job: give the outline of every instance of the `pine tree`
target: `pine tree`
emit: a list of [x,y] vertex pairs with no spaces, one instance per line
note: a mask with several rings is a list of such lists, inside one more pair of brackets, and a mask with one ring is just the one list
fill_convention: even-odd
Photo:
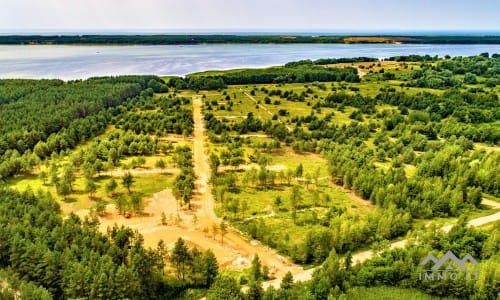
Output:
[[240,288],[234,278],[224,275],[219,274],[210,288],[207,293],[206,300],[218,300],[222,299],[235,300],[242,300],[243,298],[240,291]]
[[65,201],[67,200],[67,196],[71,194],[71,188],[70,184],[66,181],[65,180],[61,182],[56,186],[57,193],[62,196],[63,196]]
[[219,268],[217,260],[214,254],[211,250],[207,250],[203,255],[203,273],[205,281],[204,283],[207,288],[211,286],[218,274],[218,268]]
[[293,281],[294,281],[292,273],[289,270],[282,279],[280,286],[281,289],[285,289],[286,290],[290,289],[293,285]]
[[176,270],[177,278],[182,280],[184,281],[185,280],[186,270],[186,265],[188,261],[190,258],[189,251],[183,239],[179,238],[175,244],[170,258]]
[[163,170],[166,168],[166,164],[164,160],[162,159],[160,159],[156,161],[155,166],[161,170],[163,174]]
[[117,187],[117,184],[115,179],[113,177],[105,186],[106,193],[109,195],[113,196],[114,193]]
[[213,223],[212,226],[213,237],[215,240],[218,233],[219,229],[219,226],[215,223]]
[[228,231],[226,223],[223,220],[220,224],[221,241],[221,242],[223,245],[224,237],[227,233]]
[[249,283],[248,288],[248,290],[246,294],[246,299],[251,300],[259,300],[263,298],[264,291],[262,286],[262,282],[258,281],[253,281],[252,279]]
[[303,166],[301,162],[297,168],[296,167],[295,174],[294,173],[295,177],[299,178],[302,177],[303,173]]
[[129,204],[127,200],[124,196],[121,195],[117,197],[114,202],[115,202],[116,207],[120,215],[123,215],[128,208],[128,204]]
[[290,197],[292,209],[292,218],[295,224],[296,220],[296,214],[299,204],[302,199],[302,194],[301,196],[300,190],[298,186],[293,186],[292,190],[291,199]]
[[197,247],[193,247],[190,252],[189,269],[189,279],[191,283],[195,286],[200,286],[205,284],[205,280],[203,270],[203,254]]
[[132,174],[129,172],[127,172],[123,175],[122,180],[122,185],[126,188],[127,188],[129,195],[131,192],[131,187],[134,182],[134,180]]
[[70,188],[70,191],[73,192],[73,182],[76,180],[72,167],[68,165],[68,166],[65,167],[63,171],[62,180],[68,184]]
[[97,189],[97,185],[96,185],[95,181],[91,180],[87,180],[85,188],[85,192],[89,193],[89,198],[92,199],[94,198],[94,193],[95,193]]
[[58,171],[57,165],[53,162],[50,164],[49,175],[50,173],[51,182],[52,184],[57,186],[58,182],[59,182]]
[[251,264],[250,271],[251,280],[254,281],[261,281],[262,277],[262,270],[261,272],[262,265],[258,255],[255,254]]
[[48,176],[47,172],[43,170],[42,169],[39,173],[39,179],[42,181],[43,185],[46,185],[46,183]]
[[132,193],[130,196],[130,202],[132,206],[133,211],[137,214],[141,214],[143,212],[144,208],[144,200],[142,196],[138,193]]

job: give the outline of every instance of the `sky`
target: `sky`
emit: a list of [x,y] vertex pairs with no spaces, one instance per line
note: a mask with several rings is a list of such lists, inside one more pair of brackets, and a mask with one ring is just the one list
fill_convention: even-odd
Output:
[[500,32],[500,0],[494,0],[367,0],[169,0],[0,0],[0,33],[7,33],[122,32],[166,32],[214,32],[218,31],[239,32],[373,32],[464,31],[479,31]]

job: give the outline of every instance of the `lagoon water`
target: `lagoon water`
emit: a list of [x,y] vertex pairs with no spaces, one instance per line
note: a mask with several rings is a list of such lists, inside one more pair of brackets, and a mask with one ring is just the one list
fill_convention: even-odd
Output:
[[462,56],[476,55],[485,52],[500,53],[500,45],[446,45],[374,44],[221,44],[203,45],[132,46],[91,46],[69,45],[0,45],[0,78],[58,78],[66,80],[101,76],[131,74],[180,75],[201,71],[279,65],[292,61],[307,59],[351,57],[364,56],[382,58],[399,55],[418,54]]

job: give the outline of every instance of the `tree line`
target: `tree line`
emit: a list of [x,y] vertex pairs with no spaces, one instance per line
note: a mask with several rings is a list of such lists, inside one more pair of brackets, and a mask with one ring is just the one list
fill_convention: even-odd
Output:
[[169,86],[179,89],[189,88],[195,90],[212,90],[225,88],[226,85],[245,84],[285,83],[291,83],[336,81],[359,82],[360,79],[355,68],[328,68],[320,66],[306,65],[289,65],[291,66],[264,68],[266,69],[250,69],[231,71],[226,71],[219,75],[207,75],[195,74],[189,75],[185,78],[177,77],[169,79]]
[[[267,44],[271,43],[276,44],[313,43],[344,43],[347,38],[360,36],[322,35],[318,36],[298,35],[231,35],[227,34],[205,35],[183,35],[173,34],[171,35],[59,35],[55,36],[47,35],[8,35],[0,36],[0,44],[112,44],[129,45],[133,44],[146,45],[171,45],[210,44],[226,44],[230,43],[259,44],[263,43]],[[420,36],[416,35],[394,36],[382,36],[382,37],[395,39],[404,43],[421,44],[500,44],[500,36],[474,36],[470,35],[464,36]],[[360,43],[375,43],[368,40]]]

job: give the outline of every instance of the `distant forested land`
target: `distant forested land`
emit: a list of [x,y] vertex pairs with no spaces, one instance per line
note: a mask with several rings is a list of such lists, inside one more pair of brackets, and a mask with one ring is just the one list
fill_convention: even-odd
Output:
[[397,43],[420,44],[500,44],[500,36],[386,36],[382,35],[376,36],[349,36],[329,35],[317,36],[295,35],[231,35],[220,34],[216,35],[50,35],[8,35],[0,36],[0,44],[9,44],[13,45],[26,44],[123,44],[166,45],[191,44],[203,44],[246,43],[250,44],[257,43],[273,43],[280,44],[303,43]]
[[168,82],[168,86],[183,89],[187,88],[195,90],[214,90],[223,88],[227,85],[244,84],[288,83],[321,82],[338,82],[342,81],[351,82],[359,82],[360,78],[357,73],[357,70],[353,68],[327,68],[315,65],[308,60],[292,62],[282,66],[259,69],[240,69],[221,72],[204,72],[187,75],[185,78],[179,77],[172,77]]

